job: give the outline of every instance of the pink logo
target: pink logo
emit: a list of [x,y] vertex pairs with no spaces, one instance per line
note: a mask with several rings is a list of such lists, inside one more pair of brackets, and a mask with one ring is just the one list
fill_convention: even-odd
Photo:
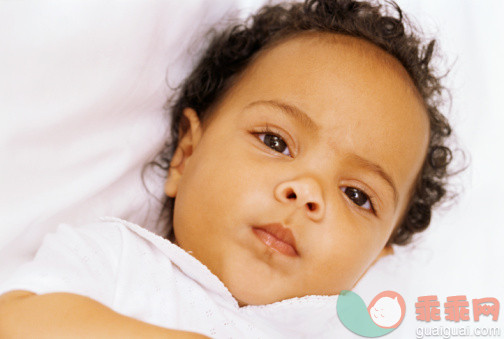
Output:
[[404,317],[406,308],[405,306],[405,302],[402,296],[396,292],[392,291],[383,291],[374,297],[374,298],[370,303],[368,307],[368,312],[373,322],[380,327],[385,328],[396,328],[402,321]]

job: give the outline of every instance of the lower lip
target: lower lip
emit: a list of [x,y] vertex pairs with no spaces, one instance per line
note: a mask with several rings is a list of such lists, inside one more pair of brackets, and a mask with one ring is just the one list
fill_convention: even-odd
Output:
[[269,247],[278,252],[288,256],[294,257],[298,256],[296,250],[289,244],[277,238],[272,234],[267,232],[262,229],[257,228],[253,228],[253,231],[260,240]]

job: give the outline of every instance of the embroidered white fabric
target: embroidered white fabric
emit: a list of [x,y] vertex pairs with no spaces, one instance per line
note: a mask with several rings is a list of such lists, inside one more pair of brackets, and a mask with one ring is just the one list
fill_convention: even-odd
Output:
[[24,265],[8,280],[0,286],[0,294],[13,290],[25,290],[40,294],[55,292],[66,292],[87,296],[122,314],[162,327],[198,332],[214,338],[303,338],[307,337],[328,338],[339,337],[337,332],[349,333],[338,320],[336,313],[337,296],[310,296],[289,299],[267,305],[239,307],[237,302],[221,281],[200,262],[175,244],[135,224],[115,218],[103,218],[98,222],[77,228],[62,223],[56,233],[47,235],[33,261]]

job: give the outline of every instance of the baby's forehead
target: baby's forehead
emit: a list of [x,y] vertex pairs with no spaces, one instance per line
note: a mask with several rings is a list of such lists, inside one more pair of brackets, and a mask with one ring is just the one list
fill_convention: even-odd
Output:
[[[334,51],[333,58],[358,58],[364,66],[374,64],[378,67],[387,70],[387,77],[395,78],[407,84],[411,90],[423,104],[423,100],[412,78],[401,62],[395,57],[379,46],[367,39],[340,33],[307,31],[305,32],[297,33],[276,41],[265,47],[259,51],[248,68],[253,68],[257,62],[265,55],[275,50],[291,50],[299,47],[307,53],[318,48],[322,45],[328,49]],[[292,52],[287,51],[287,54]],[[324,67],[324,65],[319,66]]]

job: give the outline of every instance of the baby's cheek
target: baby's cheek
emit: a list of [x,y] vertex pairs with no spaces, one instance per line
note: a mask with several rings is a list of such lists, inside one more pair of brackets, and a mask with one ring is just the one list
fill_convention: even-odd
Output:
[[339,294],[343,290],[350,290],[352,286],[352,281],[354,280],[355,272],[352,272],[352,266],[340,256],[335,256],[330,260],[318,260],[307,263],[305,272],[302,276],[304,280],[304,284],[310,287],[311,291],[310,294],[332,294],[330,295]]
[[315,259],[314,269],[313,275],[321,276],[321,282],[334,289],[339,293],[342,289],[351,290],[364,274],[371,264],[376,256],[374,251],[369,244],[347,235],[343,232],[335,235],[331,240],[329,236],[325,236],[314,248],[318,251],[314,252],[315,258],[321,258],[320,260]]

